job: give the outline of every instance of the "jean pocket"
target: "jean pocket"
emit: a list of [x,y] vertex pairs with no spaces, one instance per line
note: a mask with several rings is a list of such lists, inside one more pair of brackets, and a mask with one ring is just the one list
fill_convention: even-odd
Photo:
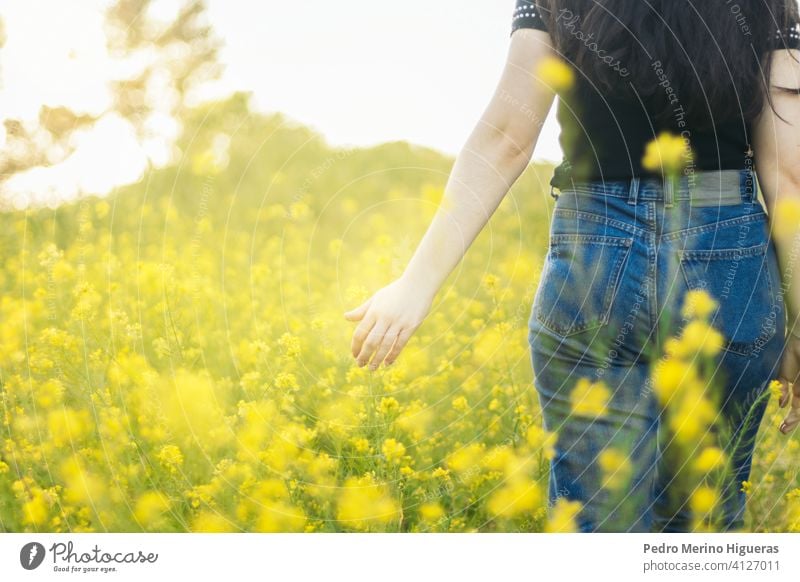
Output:
[[569,234],[552,234],[550,240],[550,245],[533,305],[533,315],[540,324],[558,335],[566,336],[597,328],[608,323],[610,311],[619,285],[621,274],[633,243],[633,237]]
[[717,311],[710,316],[710,324],[724,335],[724,350],[747,356],[774,336],[777,328],[776,311],[773,307],[775,300],[768,253],[769,243],[754,246],[730,249],[696,250],[679,251],[679,261],[688,289],[707,291],[718,303]]

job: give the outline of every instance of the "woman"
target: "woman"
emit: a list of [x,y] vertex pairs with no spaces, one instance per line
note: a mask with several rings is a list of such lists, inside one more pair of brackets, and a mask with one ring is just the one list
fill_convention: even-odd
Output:
[[[581,502],[581,531],[687,531],[693,526],[686,500],[672,494],[681,465],[664,453],[670,442],[650,378],[667,336],[679,333],[685,323],[681,307],[692,290],[705,289],[715,300],[710,322],[721,334],[721,350],[713,376],[724,381],[717,395],[732,470],[726,482],[721,527],[730,530],[743,526],[744,495],[738,488],[749,476],[755,434],[764,411],[762,394],[771,378],[781,377],[781,406],[792,405],[780,430],[787,434],[800,420],[800,323],[800,283],[792,275],[800,267],[793,236],[770,240],[770,223],[779,200],[800,200],[800,31],[795,0],[740,0],[736,3],[674,0],[517,0],[506,66],[494,96],[455,162],[442,205],[403,275],[344,316],[358,323],[351,350],[359,365],[391,364],[428,313],[439,288],[528,163],[554,96],[552,76],[538,74],[555,57],[566,63],[574,82],[561,85],[558,113],[565,159],[550,181],[555,202],[548,255],[529,318],[529,344],[545,427],[559,435],[550,473],[550,501],[563,497]],[[624,442],[633,472],[624,496],[615,500],[604,493],[599,456],[610,442]],[[602,419],[574,412],[574,390],[580,379],[603,383],[611,392]],[[647,145],[664,132],[680,136],[688,147],[679,167],[669,169],[647,160]],[[757,199],[756,176],[767,211]]]

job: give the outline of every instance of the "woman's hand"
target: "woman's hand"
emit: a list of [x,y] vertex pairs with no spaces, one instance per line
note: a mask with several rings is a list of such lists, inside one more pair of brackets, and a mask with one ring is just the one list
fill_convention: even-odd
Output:
[[359,307],[345,313],[345,319],[361,322],[354,332],[351,350],[360,367],[368,364],[374,371],[385,359],[386,365],[392,364],[413,333],[428,314],[435,294],[459,262],[530,161],[544,120],[551,108],[555,94],[550,84],[537,73],[542,64],[557,55],[549,34],[543,31],[518,29],[512,35],[504,69],[490,102],[456,159],[444,191],[441,204],[417,249],[400,278],[381,290]]
[[429,313],[433,298],[409,281],[401,277],[380,290],[359,306],[345,313],[345,319],[352,321],[360,321],[352,338],[351,351],[359,366],[363,367],[371,358],[370,369],[374,370],[385,360],[386,367],[393,363],[414,332],[421,324]]
[[781,396],[779,404],[782,409],[791,401],[790,408],[779,429],[783,434],[787,434],[800,424],[800,339],[789,334],[782,358],[779,379],[781,383]]

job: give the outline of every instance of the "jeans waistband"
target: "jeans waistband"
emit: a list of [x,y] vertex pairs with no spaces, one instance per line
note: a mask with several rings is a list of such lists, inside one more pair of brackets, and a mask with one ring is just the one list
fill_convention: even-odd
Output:
[[639,201],[663,201],[666,207],[679,200],[690,200],[692,206],[713,206],[738,204],[744,202],[754,203],[757,198],[757,192],[755,172],[748,168],[714,171],[696,171],[676,179],[647,177],[636,177],[612,180],[594,180],[577,182],[568,177],[556,174],[551,181],[551,195],[555,198],[559,197],[555,190],[582,195],[619,197],[627,199],[629,203],[635,204]]

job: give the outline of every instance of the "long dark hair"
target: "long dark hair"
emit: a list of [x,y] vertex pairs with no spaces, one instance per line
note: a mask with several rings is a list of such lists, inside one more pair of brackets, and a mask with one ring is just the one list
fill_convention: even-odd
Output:
[[797,0],[536,0],[558,51],[599,89],[607,92],[634,91],[642,98],[659,105],[665,120],[670,114],[668,105],[677,99],[691,121],[700,126],[736,118],[751,122],[762,110],[770,92],[764,90],[770,71],[770,59],[765,58],[771,48],[781,43],[777,31],[788,31],[797,20]]

